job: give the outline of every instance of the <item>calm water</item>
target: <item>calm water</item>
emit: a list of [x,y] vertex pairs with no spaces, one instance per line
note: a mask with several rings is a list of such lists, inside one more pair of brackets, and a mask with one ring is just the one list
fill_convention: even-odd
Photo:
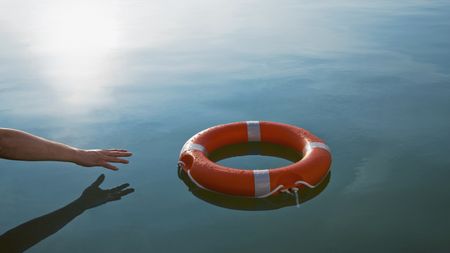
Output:
[[[237,3],[226,1],[24,1],[0,0],[0,126],[20,129],[82,148],[124,147],[134,152],[131,163],[115,173],[98,168],[87,169],[64,163],[42,162],[35,163],[0,160],[0,234],[26,221],[54,210],[72,201],[101,173],[106,173],[105,188],[128,181],[137,191],[122,200],[87,211],[55,234],[32,248],[29,252],[274,252],[282,251],[335,252],[448,252],[450,225],[450,158],[448,154],[450,139],[450,3],[446,1],[321,1],[244,1]],[[325,140],[333,151],[332,175],[321,193],[298,207],[290,205],[277,209],[253,211],[224,208],[197,197],[178,177],[176,167],[179,150],[186,140],[197,132],[213,125],[242,120],[266,120],[283,122],[306,128]],[[283,164],[282,160],[264,160],[252,155],[247,161],[262,166]]]

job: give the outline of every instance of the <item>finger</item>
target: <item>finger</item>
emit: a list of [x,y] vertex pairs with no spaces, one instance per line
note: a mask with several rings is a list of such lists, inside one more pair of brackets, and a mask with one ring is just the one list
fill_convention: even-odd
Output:
[[132,193],[135,191],[134,188],[130,188],[122,191],[111,193],[111,195],[109,196],[114,197],[122,197]]
[[126,189],[118,193],[120,197],[121,197],[125,196],[134,192],[136,190],[133,188],[128,188],[130,189]]
[[129,150],[121,149],[105,149],[108,151],[125,152],[132,153],[128,151]]
[[109,157],[104,158],[109,162],[113,162],[118,163],[127,164],[130,162],[127,160],[115,157],[107,156]]
[[104,181],[105,177],[104,173],[103,175],[102,173],[96,180],[96,181],[91,184],[91,186],[98,187],[99,187],[102,182]]
[[121,157],[128,157],[132,156],[132,153],[131,152],[119,151],[109,151],[106,153],[108,156]]
[[123,184],[114,188],[113,188],[109,190],[111,192],[115,192],[120,191],[128,187],[129,185],[130,184],[126,183],[124,184]]
[[119,170],[118,169],[117,167],[108,163],[105,163],[101,165],[102,167],[115,171]]

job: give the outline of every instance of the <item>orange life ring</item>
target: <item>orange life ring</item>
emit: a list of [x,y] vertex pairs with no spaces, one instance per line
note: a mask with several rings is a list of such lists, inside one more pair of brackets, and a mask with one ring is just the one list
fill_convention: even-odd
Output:
[[[312,189],[320,184],[326,177],[329,171],[331,163],[331,152],[327,145],[320,139],[304,129],[295,126],[273,122],[259,121],[245,121],[215,126],[200,132],[192,137],[184,144],[179,156],[179,167],[185,171],[193,182],[198,186],[205,189],[226,194],[251,197],[263,198],[279,192],[306,186]],[[287,166],[278,168],[261,170],[245,170],[226,167],[213,162],[208,159],[208,153],[224,146],[247,142],[258,142],[258,141],[283,145],[294,149],[303,154],[302,160]]]

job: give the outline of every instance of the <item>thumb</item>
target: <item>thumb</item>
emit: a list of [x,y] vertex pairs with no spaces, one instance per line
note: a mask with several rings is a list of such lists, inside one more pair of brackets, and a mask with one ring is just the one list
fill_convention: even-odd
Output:
[[102,174],[96,179],[97,180],[90,185],[94,187],[99,187],[104,180],[105,179],[105,175],[103,174]]

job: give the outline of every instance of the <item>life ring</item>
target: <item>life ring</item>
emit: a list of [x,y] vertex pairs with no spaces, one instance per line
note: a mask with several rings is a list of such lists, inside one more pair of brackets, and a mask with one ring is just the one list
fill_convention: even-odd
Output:
[[[298,206],[314,198],[323,192],[329,183],[331,176],[329,172],[323,181],[314,188],[304,187],[298,191],[298,198],[293,198],[293,194],[279,194],[263,198],[253,198],[229,195],[218,193],[200,188],[192,181],[184,170],[179,170],[178,176],[184,183],[192,194],[199,199],[208,203],[219,207],[237,210],[251,211],[260,210],[273,210],[297,205]],[[288,160],[292,162],[297,162],[302,156],[294,150],[278,145],[274,145],[269,143],[259,142],[253,142],[226,146],[218,149],[210,153],[208,157],[211,161],[215,162],[232,157],[248,155],[249,154],[256,154],[281,158]]]
[[[185,143],[180,152],[178,165],[198,187],[216,192],[232,195],[261,198],[267,197],[282,191],[297,190],[301,187],[315,188],[327,177],[331,164],[331,153],[329,147],[320,139],[304,129],[294,126],[280,123],[263,121],[245,121],[215,126],[202,131],[193,136]],[[208,153],[225,146],[246,142],[267,142],[289,147],[303,154],[302,160],[287,166],[268,170],[245,170],[226,167],[213,162],[208,159]]]

